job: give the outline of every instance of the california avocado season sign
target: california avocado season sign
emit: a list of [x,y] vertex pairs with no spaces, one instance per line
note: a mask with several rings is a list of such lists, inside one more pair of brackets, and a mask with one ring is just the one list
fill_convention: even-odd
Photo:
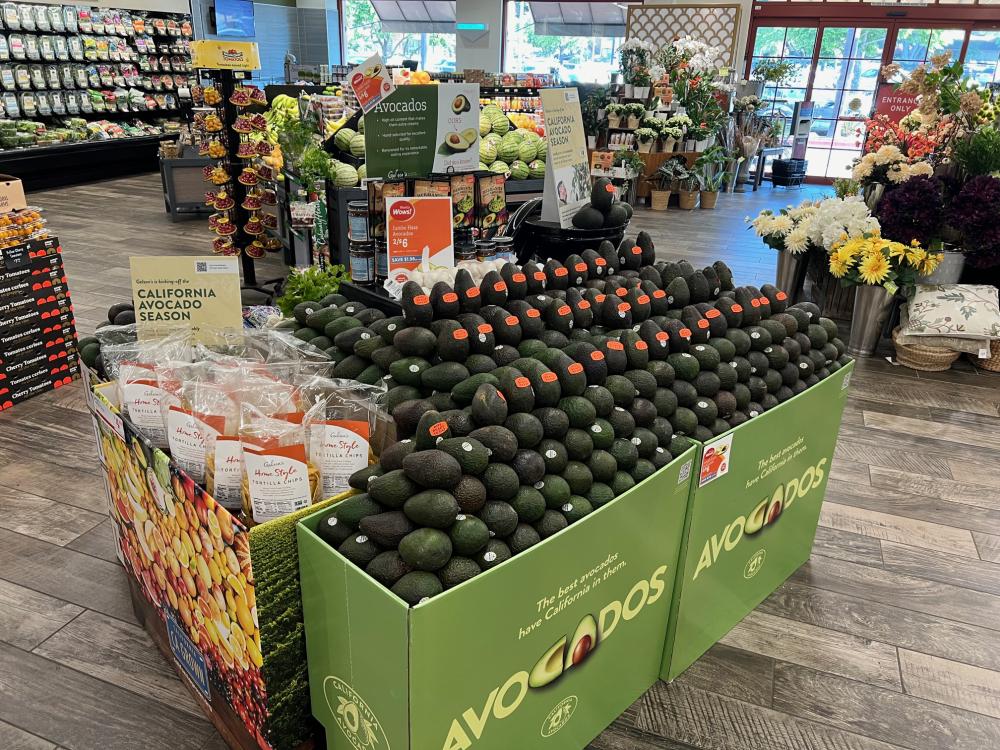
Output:
[[558,222],[562,228],[572,228],[572,218],[589,197],[591,190],[590,172],[578,90],[574,88],[554,88],[540,90],[545,120],[547,147],[546,169],[543,198],[542,219],[546,221]]
[[365,117],[365,138],[367,171],[368,177],[386,177],[391,172],[401,171],[413,176],[426,176],[432,172],[471,171],[477,168],[479,161],[479,84],[402,85],[380,102]]
[[241,328],[243,324],[240,290],[240,279],[237,259],[213,256],[173,257],[143,256],[130,258],[133,301],[139,338],[143,339],[156,333],[184,327],[198,328],[202,326]]

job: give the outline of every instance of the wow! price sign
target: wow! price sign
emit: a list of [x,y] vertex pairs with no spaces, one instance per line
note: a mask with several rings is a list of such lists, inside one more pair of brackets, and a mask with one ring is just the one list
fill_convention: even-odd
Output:
[[432,270],[439,268],[449,268],[455,265],[452,227],[452,202],[450,197],[436,197],[399,197],[386,199],[388,267],[389,278],[403,284],[408,278],[409,272],[417,269]]

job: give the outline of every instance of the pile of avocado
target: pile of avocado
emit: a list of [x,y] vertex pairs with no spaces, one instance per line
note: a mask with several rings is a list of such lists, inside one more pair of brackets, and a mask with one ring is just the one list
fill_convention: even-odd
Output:
[[399,441],[381,453],[380,462],[352,476],[351,485],[362,492],[333,507],[319,523],[318,533],[345,556],[412,605],[433,596],[503,562],[590,513],[665,466],[688,447],[690,437],[704,442],[788,399],[840,368],[847,361],[834,324],[809,302],[788,307],[786,295],[772,286],[734,288],[731,272],[722,261],[698,271],[687,262],[656,262],[651,237],[643,232],[617,249],[608,241],[580,256],[491,270],[477,286],[467,272],[459,269],[454,286],[439,281],[428,294],[412,281],[403,287],[402,315],[361,325],[357,303],[334,320],[356,320],[334,336],[335,375],[386,383],[385,405],[395,421]]
[[573,217],[572,222],[573,226],[579,229],[589,229],[612,228],[624,226],[632,218],[633,210],[629,203],[617,200],[614,186],[608,178],[597,178],[594,183],[591,194],[591,200],[582,206]]
[[[101,380],[108,380],[101,354],[101,342],[94,336],[80,337],[77,344],[80,358],[88,368],[94,371]],[[97,329],[113,326],[123,326],[135,323],[134,306],[130,303],[119,303],[110,306],[107,315],[107,321],[103,321],[97,325]],[[133,330],[117,331],[114,338],[120,343],[136,339]]]

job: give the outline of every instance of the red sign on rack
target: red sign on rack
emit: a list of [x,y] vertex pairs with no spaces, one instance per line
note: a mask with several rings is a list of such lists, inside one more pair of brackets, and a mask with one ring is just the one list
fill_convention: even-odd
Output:
[[917,107],[916,95],[897,91],[895,85],[891,83],[881,83],[878,89],[875,104],[875,115],[886,115],[892,123],[897,123]]

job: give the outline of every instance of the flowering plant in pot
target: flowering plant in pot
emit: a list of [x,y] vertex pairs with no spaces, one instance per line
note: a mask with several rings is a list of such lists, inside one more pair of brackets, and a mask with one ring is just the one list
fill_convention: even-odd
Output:
[[680,128],[672,126],[668,124],[663,124],[659,130],[660,140],[660,145],[659,150],[668,153],[673,152],[677,143],[683,136],[683,132]]
[[625,113],[627,116],[627,127],[630,129],[637,129],[641,120],[645,115],[645,105],[638,103],[631,103],[626,105],[625,106]]
[[854,356],[871,356],[877,346],[884,321],[893,297],[901,288],[910,289],[915,285],[919,276],[931,274],[943,258],[940,253],[930,253],[915,240],[908,244],[883,238],[879,230],[856,237],[838,240],[833,244],[829,257],[829,271],[845,287],[856,287],[854,308],[848,352]]
[[641,153],[649,153],[658,135],[657,131],[651,128],[645,127],[636,129],[635,134],[638,141],[638,151]]
[[656,46],[652,43],[633,38],[625,41],[619,49],[619,58],[620,68],[626,87],[626,96],[630,97],[634,95],[634,85],[642,85],[636,83],[636,76],[641,71],[645,71],[646,86],[648,86],[648,72]]
[[621,123],[622,118],[625,112],[625,105],[617,103],[610,103],[606,105],[606,110],[608,121],[608,126],[611,128],[619,128]]

